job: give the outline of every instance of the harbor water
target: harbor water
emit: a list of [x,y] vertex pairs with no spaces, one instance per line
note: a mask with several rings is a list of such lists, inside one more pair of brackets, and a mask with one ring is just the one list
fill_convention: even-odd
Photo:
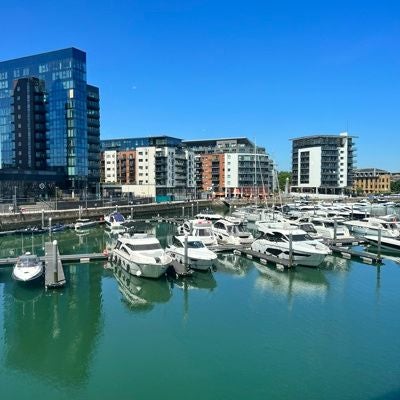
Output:
[[[45,291],[42,286],[28,287],[16,284],[11,277],[11,268],[0,268],[0,389],[1,399],[228,399],[400,399],[400,263],[396,258],[385,259],[382,266],[373,266],[332,256],[318,269],[298,267],[292,271],[279,272],[273,267],[262,266],[248,259],[230,254],[220,254],[215,271],[195,274],[188,278],[151,280],[129,276],[124,271],[103,262],[65,264],[67,284],[64,289]],[[114,238],[100,226],[81,235],[71,230],[52,235],[58,240],[61,254],[100,252],[112,245]],[[12,257],[28,251],[42,255],[47,235],[9,236],[1,238],[0,257]],[[170,239],[175,227],[164,222],[145,227],[158,236],[164,247]]]

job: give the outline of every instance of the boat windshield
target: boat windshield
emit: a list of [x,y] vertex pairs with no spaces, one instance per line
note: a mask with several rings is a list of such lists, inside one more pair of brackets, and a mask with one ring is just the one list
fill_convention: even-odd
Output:
[[293,242],[300,242],[308,240],[312,240],[312,238],[307,234],[293,234],[292,237]]
[[203,243],[204,242],[198,241],[188,241],[187,245],[189,249],[190,248],[201,248],[205,247]]
[[301,224],[301,229],[306,232],[309,233],[317,233],[316,229],[315,228],[312,224]]
[[211,236],[211,234],[210,229],[198,229],[198,235],[196,236],[202,237],[206,237]]
[[37,256],[33,255],[24,255],[19,258],[19,266],[26,268],[27,267],[35,267],[39,262],[39,260]]
[[241,233],[246,232],[245,227],[241,224],[237,225],[236,224],[237,231]]
[[131,244],[127,244],[127,247],[133,251],[138,251],[157,250],[162,249],[160,243],[150,243],[148,244],[137,244],[133,245]]
[[111,215],[110,218],[111,221],[120,222],[124,222],[125,220],[124,216],[122,214],[118,213],[115,213]]

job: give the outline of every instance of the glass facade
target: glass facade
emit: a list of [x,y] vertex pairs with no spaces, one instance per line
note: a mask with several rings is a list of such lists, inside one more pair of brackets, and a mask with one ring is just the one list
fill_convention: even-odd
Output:
[[[74,182],[77,187],[86,184],[89,170],[89,152],[93,153],[93,149],[89,149],[88,125],[93,128],[92,124],[88,124],[88,104],[86,76],[86,53],[74,48],[69,48],[61,50],[0,62],[0,168],[15,168],[15,139],[13,129],[12,97],[11,93],[16,80],[25,77],[36,77],[43,83],[47,101],[46,122],[46,163],[49,170],[63,170],[70,182]],[[93,137],[99,134],[99,124]],[[91,112],[97,112],[94,105]],[[98,96],[98,88],[94,96]],[[78,185],[81,180],[82,185]]]
[[133,138],[115,139],[111,139],[101,140],[101,151],[113,150],[124,151],[134,150],[138,147],[161,146],[176,147],[181,146],[182,142],[181,139],[168,136],[155,136],[153,137],[141,137]]

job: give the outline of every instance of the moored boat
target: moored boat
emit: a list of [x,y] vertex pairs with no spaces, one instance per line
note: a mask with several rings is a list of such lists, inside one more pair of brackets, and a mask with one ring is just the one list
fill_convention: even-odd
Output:
[[254,241],[250,248],[254,251],[269,254],[278,258],[289,260],[290,256],[290,250],[292,250],[292,258],[293,264],[314,267],[319,266],[324,260],[327,255],[331,253],[330,249],[319,241],[311,238],[305,231],[298,229],[289,229],[269,228],[263,227],[261,237]]
[[[204,243],[199,240],[198,237],[188,236],[187,239],[187,262],[189,267],[193,269],[204,270],[208,270],[212,268],[217,258],[216,254],[205,246]],[[175,260],[183,264],[185,263],[185,236],[174,236],[173,239],[172,244],[167,247],[166,252]]]
[[162,248],[160,243],[156,237],[143,233],[136,233],[132,235],[124,234],[119,236],[116,244],[112,251],[112,261],[120,265],[124,269],[132,275],[149,278],[158,278],[164,274],[172,261],[171,257]]
[[74,225],[74,229],[78,231],[78,230],[82,230],[87,229],[94,227],[98,225],[99,221],[88,219],[90,218],[80,218],[78,219],[77,219]]
[[27,251],[25,254],[18,257],[17,261],[13,269],[12,276],[14,280],[21,282],[30,282],[35,281],[43,277],[44,272],[44,268],[43,263],[38,256],[34,255]]

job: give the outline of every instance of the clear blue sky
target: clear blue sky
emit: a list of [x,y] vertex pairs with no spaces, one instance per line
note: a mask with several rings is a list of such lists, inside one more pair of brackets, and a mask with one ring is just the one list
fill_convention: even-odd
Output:
[[0,55],[2,60],[73,46],[87,52],[88,82],[99,86],[101,91],[101,133],[104,138],[166,134],[187,139],[244,136],[257,140],[257,144],[264,145],[282,170],[290,168],[291,137],[322,133],[337,133],[347,130],[357,137],[358,167],[376,167],[400,171],[399,151],[400,141],[400,1],[305,1],[165,0],[29,1],[1,2],[2,37]]

